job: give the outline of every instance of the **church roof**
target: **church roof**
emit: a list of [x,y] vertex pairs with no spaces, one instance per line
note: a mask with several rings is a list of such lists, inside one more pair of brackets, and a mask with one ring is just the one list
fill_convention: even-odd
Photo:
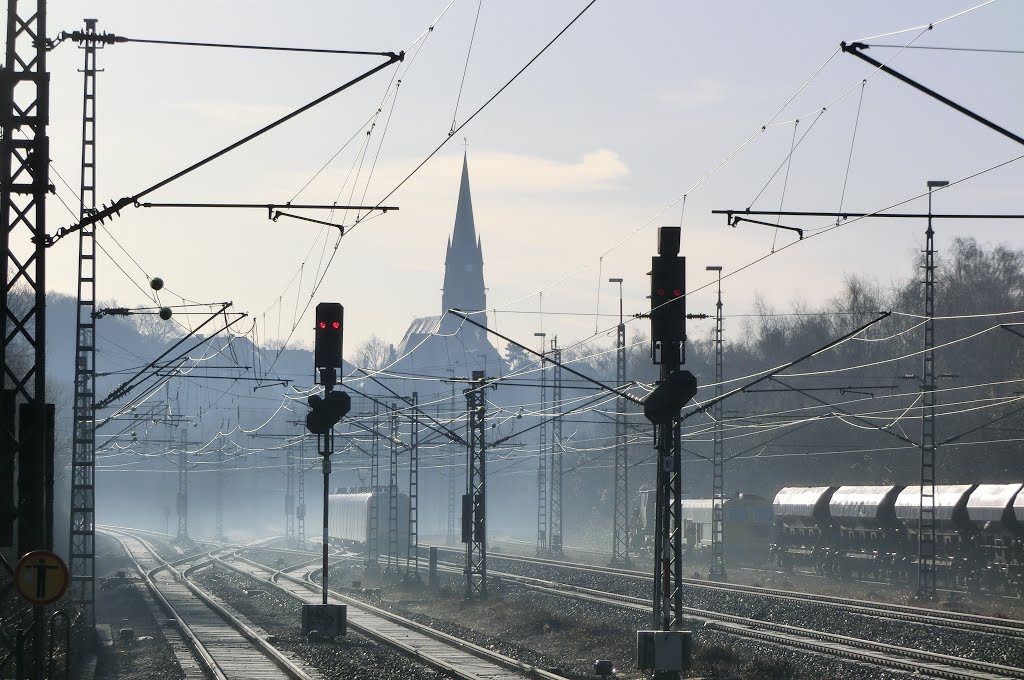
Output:
[[437,332],[440,326],[441,316],[429,316],[416,318],[412,321],[401,341],[400,347],[405,348],[409,345],[410,341],[416,336],[428,335]]

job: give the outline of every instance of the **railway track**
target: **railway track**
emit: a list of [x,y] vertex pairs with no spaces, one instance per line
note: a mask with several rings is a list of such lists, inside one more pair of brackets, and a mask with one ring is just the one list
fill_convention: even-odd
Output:
[[[812,594],[786,590],[707,581],[698,579],[682,579],[687,586],[713,591],[792,602],[811,604],[864,615],[926,625],[931,625],[1024,639],[1024,621],[918,607],[861,600],[836,596]],[[619,576],[647,583],[652,582],[652,575],[644,572],[612,567],[602,567],[560,560],[527,557],[491,552],[489,557],[531,565],[542,565],[584,573]]]
[[[1024,669],[901,647],[878,642],[688,607],[684,612],[694,623],[724,634],[762,641],[924,676],[957,679],[1024,678]],[[353,629],[457,677],[519,678],[525,676],[555,679],[560,677],[475,646],[331,590],[331,600],[349,605],[349,621]],[[306,557],[300,563],[281,569],[242,557],[237,548],[212,551],[208,558],[238,572],[270,584],[294,598],[306,602],[319,602],[320,587],[314,583],[320,559],[311,553],[292,550],[271,550],[276,553]],[[491,574],[526,588],[558,597],[569,597],[595,604],[649,613],[652,604],[646,599],[560,582],[492,570]],[[492,553],[495,558],[578,571],[650,580],[646,574],[630,570],[599,567],[555,560],[539,559]],[[692,580],[691,584],[768,597],[780,597],[811,601],[804,594]],[[958,616],[954,613],[891,605],[894,610],[913,610],[889,617],[909,622],[949,625],[919,611]],[[1010,620],[1011,626],[995,626],[1000,634],[1017,635],[1022,629],[1019,622]],[[849,611],[851,599],[826,597],[832,605]],[[498,661],[495,669],[480,668],[480,664],[489,656]],[[441,565],[446,572],[461,573],[461,564]],[[468,655],[469,659],[456,659],[451,656],[454,649]],[[338,555],[339,561],[359,558],[352,555]],[[987,619],[971,615],[963,615],[969,619]],[[410,635],[410,631],[422,635],[423,639]],[[862,603],[872,607],[879,603]],[[953,620],[959,626],[964,622]]]
[[153,597],[176,625],[189,644],[197,661],[208,676],[218,680],[312,680],[318,676],[308,672],[268,643],[249,625],[190,581],[189,577],[196,570],[216,559],[219,554],[231,550],[221,548],[199,555],[190,556],[168,562],[161,557],[146,540],[126,530],[106,528],[97,530],[108,534],[121,543]]
[[[727,634],[830,655],[882,667],[941,678],[1024,678],[1024,669],[837,634],[695,608],[686,608],[685,615],[697,624]],[[848,612],[893,619],[909,623],[950,627],[1020,638],[1021,621],[1005,620],[1009,625],[1000,625],[1001,620],[949,612],[826,597],[827,605]],[[544,579],[497,571],[492,568],[489,574],[533,590],[563,597],[567,596],[599,604],[649,613],[652,605],[646,599]],[[650,583],[651,578],[645,574],[630,570],[598,567],[555,560],[522,557],[492,553],[492,557],[530,564],[539,564],[598,574],[625,576]],[[733,593],[756,594],[760,596],[805,603],[817,603],[816,598],[799,593],[690,580],[692,584]],[[462,563],[441,563],[441,569],[450,573],[462,574]],[[338,561],[359,559],[350,555]],[[921,612],[938,614],[933,616]]]
[[[348,624],[353,630],[405,654],[449,676],[466,680],[520,680],[525,677],[541,680],[564,680],[561,676],[521,662],[331,590],[328,601],[348,605]],[[217,562],[229,569],[268,584],[296,600],[307,603],[321,602],[322,589],[314,580],[320,568],[310,568],[320,563],[320,558],[311,558],[281,570],[231,552],[217,557]]]

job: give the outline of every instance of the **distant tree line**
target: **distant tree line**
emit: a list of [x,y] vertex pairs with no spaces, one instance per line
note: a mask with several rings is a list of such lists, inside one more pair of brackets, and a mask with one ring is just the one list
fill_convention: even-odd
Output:
[[[924,320],[923,256],[906,279],[886,285],[855,275],[847,276],[839,293],[820,307],[796,301],[788,311],[779,311],[757,297],[752,315],[731,317],[728,284],[723,292],[726,311],[724,357],[725,393],[748,383],[760,374],[819,348],[890,310],[893,314],[855,337],[723,402],[727,493],[752,492],[771,497],[783,486],[849,484],[919,484]],[[939,484],[1024,481],[1020,455],[1024,434],[1024,338],[1012,332],[1024,333],[1024,252],[1001,245],[988,246],[971,239],[958,239],[937,260],[935,304],[936,443]],[[566,478],[567,494],[583,502],[567,526],[593,527],[595,537],[610,521],[613,452],[607,450],[566,455],[565,469],[580,467]],[[711,495],[711,457],[713,423],[708,414],[698,414],[684,423],[686,491],[697,498]],[[714,322],[690,321],[685,363],[703,387],[715,381]],[[658,376],[641,333],[631,338],[628,377],[648,384]],[[653,484],[652,444],[648,438],[631,447],[631,487]],[[577,355],[597,354],[584,362],[595,376],[615,376],[615,353],[582,346]],[[610,419],[607,425],[592,425],[586,439],[609,437],[615,428]],[[711,399],[713,388],[700,390],[698,400]],[[629,422],[648,428],[641,417]]]

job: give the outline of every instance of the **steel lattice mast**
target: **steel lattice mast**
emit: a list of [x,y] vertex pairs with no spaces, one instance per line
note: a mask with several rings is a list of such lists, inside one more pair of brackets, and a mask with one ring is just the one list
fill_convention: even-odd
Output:
[[[538,461],[537,484],[538,489],[537,520],[537,555],[548,554],[548,536],[547,532],[548,516],[548,502],[547,487],[548,483],[547,460],[548,455],[547,446],[547,425],[543,424],[539,427],[538,438]],[[540,379],[540,407],[542,419],[546,417],[547,375],[543,357],[546,350],[543,339],[544,333],[536,334],[542,338],[542,353]]]
[[296,481],[296,486],[297,504],[295,509],[296,517],[297,546],[300,550],[304,549],[306,540],[305,533],[305,477],[304,456],[306,440],[305,436],[302,436],[299,441],[298,464],[298,469]]
[[285,539],[292,545],[295,540],[295,480],[296,468],[295,456],[290,447],[285,449],[286,457],[286,478],[285,501]]
[[[0,449],[0,478],[3,482],[0,543],[12,544],[14,461],[19,463],[19,488],[25,483],[33,487],[28,501],[19,503],[18,554],[52,545],[52,516],[48,518],[47,501],[52,501],[52,493],[46,486],[48,452],[44,412],[45,396],[45,245],[46,229],[45,201],[49,186],[48,139],[45,133],[49,118],[49,78],[46,67],[46,0],[23,2],[8,0],[5,61],[0,122],[0,266],[4,280],[0,300],[5,331],[0,336],[0,362],[3,366],[4,411],[0,417],[6,431]],[[30,421],[23,420],[17,439],[14,433],[15,405],[26,401]]]
[[225,540],[223,525],[223,485],[224,463],[223,445],[218,447],[218,466],[216,476],[216,501],[215,524],[215,534],[214,536],[216,540]]
[[483,371],[473,371],[469,386],[465,391],[468,415],[468,442],[467,491],[469,498],[468,509],[464,503],[464,511],[470,511],[465,573],[466,577],[465,598],[487,598],[486,561],[486,502],[485,498],[486,484],[486,469],[485,426],[486,404],[483,394],[488,382]]
[[188,520],[188,456],[186,444],[186,431],[183,428],[180,439],[180,450],[178,458],[178,492],[177,496],[178,506],[178,518],[177,539],[180,541],[189,539]]
[[557,337],[552,340],[552,348],[551,352],[554,362],[552,399],[555,415],[552,421],[552,441],[550,504],[551,510],[550,514],[549,551],[552,555],[561,555],[563,542],[562,525],[562,483],[563,461],[562,422],[560,415],[562,407],[562,377],[561,364],[562,352],[557,346]]
[[388,554],[386,568],[389,572],[393,570],[397,571],[399,562],[398,553],[398,441],[399,437],[397,409],[397,404],[392,403],[389,412],[390,438],[390,458],[388,496],[389,507],[388,516]]
[[922,421],[918,540],[918,586],[917,593],[920,597],[935,598],[936,591],[935,460],[935,385],[934,340],[935,289],[934,232],[932,226],[932,189],[948,185],[946,181],[928,181],[927,185],[928,191],[928,210],[925,257],[925,303],[924,350],[922,362]]
[[379,497],[380,485],[379,476],[380,440],[379,403],[374,399],[373,404],[373,437],[371,446],[370,479],[370,487],[371,495],[369,511],[369,531],[367,539],[367,570],[376,573],[379,569]]
[[419,442],[418,393],[413,391],[411,401],[412,411],[410,415],[410,456],[409,489],[408,532],[408,540],[406,560],[406,577],[419,578],[418,563],[418,450]]
[[[712,580],[724,579],[726,575],[724,557],[724,504],[725,500],[724,477],[724,449],[722,420],[723,416],[723,401],[717,400],[714,406],[713,480],[712,499],[712,558],[709,575]],[[708,266],[707,270],[718,271],[718,290],[716,308],[715,351],[715,399],[721,398],[723,391],[723,307],[721,292],[721,267]]]
[[[613,531],[612,564],[624,564],[629,562],[629,501],[628,470],[628,446],[626,440],[626,424],[625,417],[627,405],[626,399],[620,396],[616,401],[614,470]],[[622,278],[612,278],[610,282],[620,284],[620,319],[617,327],[616,354],[616,387],[621,390],[626,386],[626,356],[625,341],[626,333],[623,315],[622,288]]]
[[[457,462],[457,455],[456,448],[450,439],[445,445],[445,450],[447,454],[448,492],[447,523],[447,529],[446,544],[451,545],[457,540],[457,516],[456,512],[457,480],[457,473],[459,466]],[[439,403],[437,410],[437,420],[441,421],[441,408]],[[454,398],[454,385],[453,387],[453,400]]]
[[[78,291],[74,388],[74,401],[69,548],[72,596],[73,602],[85,608],[90,619],[95,622],[93,607],[95,600],[95,346],[96,260],[95,225],[90,225],[79,231]],[[86,19],[81,48],[84,54],[80,206],[79,218],[83,218],[96,210],[96,66],[97,44],[95,19]]]

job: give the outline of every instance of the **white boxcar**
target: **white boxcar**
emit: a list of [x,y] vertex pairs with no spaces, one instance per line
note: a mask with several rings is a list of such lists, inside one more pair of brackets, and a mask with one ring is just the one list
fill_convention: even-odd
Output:
[[[389,546],[391,527],[390,516],[391,506],[388,489],[384,488],[375,493],[368,492],[330,494],[329,499],[329,536],[332,541],[348,544],[365,545],[370,532],[372,503],[376,505],[376,518],[379,554],[387,554]],[[404,554],[408,541],[409,499],[406,494],[398,493],[397,498],[397,533],[396,538],[399,554]]]

